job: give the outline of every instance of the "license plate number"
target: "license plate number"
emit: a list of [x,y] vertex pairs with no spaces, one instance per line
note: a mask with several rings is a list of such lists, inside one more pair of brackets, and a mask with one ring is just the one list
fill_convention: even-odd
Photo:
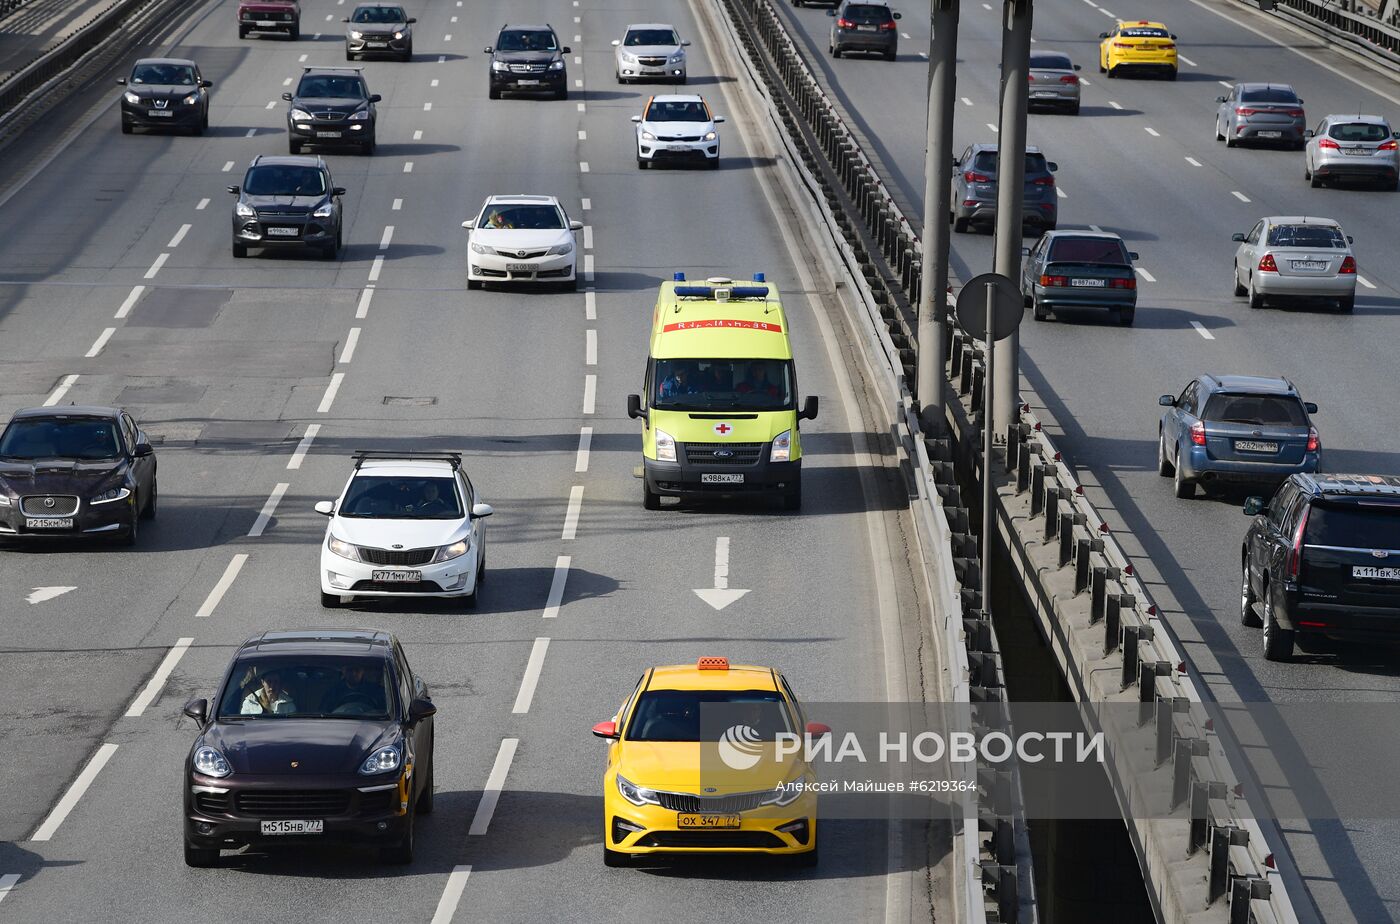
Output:
[[687,145],[681,144],[672,144],[667,146],[667,150],[675,152],[687,152],[691,150]]
[[533,273],[536,268],[534,264],[523,263],[508,263],[506,268],[508,272],[515,273]]
[[262,20],[255,23],[258,27],[273,27],[277,25],[275,21]]
[[173,112],[166,110],[149,110],[147,114],[151,117],[160,118],[168,118],[173,117]]
[[534,86],[539,85],[542,81],[535,79],[521,79],[516,82],[521,86]]
[[701,473],[701,483],[730,484],[743,484],[745,476],[741,473]]
[[1274,442],[1251,441],[1245,440],[1238,440],[1234,442],[1235,450],[1245,452],[1276,453],[1279,449],[1278,443]]
[[1101,279],[1081,278],[1071,278],[1071,287],[1106,287],[1106,280]]
[[682,829],[710,829],[731,830],[740,828],[740,816],[736,814],[688,814],[684,813],[678,815],[678,827]]
[[376,48],[382,48],[386,46],[386,43],[381,41],[370,41],[366,43],[367,47]]
[[267,234],[271,236],[293,237],[298,235],[298,229],[286,227],[270,227],[266,229]]
[[1031,93],[1032,98],[1051,98],[1058,95],[1052,91],[1036,91]]
[[70,517],[68,518],[26,518],[26,528],[35,529],[70,529],[74,527],[74,519]]
[[1309,270],[1314,271],[1321,270],[1325,270],[1329,265],[1327,261],[1316,261],[1295,260],[1290,261],[1292,269],[1299,270]]
[[340,138],[343,133],[336,131],[316,131],[316,137],[321,138]]
[[1262,138],[1279,138],[1283,135],[1281,131],[1261,131],[1257,134]]
[[267,836],[288,835],[320,834],[324,833],[324,820],[265,820],[260,823],[260,833]]
[[372,580],[379,582],[398,583],[417,582],[421,580],[421,571],[415,570],[373,570],[372,575]]
[[1355,155],[1366,156],[1371,153],[1369,149],[1362,147],[1349,147],[1343,149],[1343,153],[1347,155]]
[[864,32],[874,32],[878,31],[877,26],[871,25],[858,25],[857,31]]
[[1383,580],[1400,581],[1400,568],[1390,567],[1353,566],[1351,575],[1355,578],[1366,578]]

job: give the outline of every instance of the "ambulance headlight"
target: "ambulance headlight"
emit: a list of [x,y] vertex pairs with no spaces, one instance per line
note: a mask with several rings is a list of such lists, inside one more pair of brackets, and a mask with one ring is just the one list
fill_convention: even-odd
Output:
[[785,462],[790,461],[791,449],[791,429],[778,435],[772,442],[770,461],[775,462]]
[[657,461],[676,462],[676,444],[674,438],[666,432],[656,429],[655,434],[655,453]]

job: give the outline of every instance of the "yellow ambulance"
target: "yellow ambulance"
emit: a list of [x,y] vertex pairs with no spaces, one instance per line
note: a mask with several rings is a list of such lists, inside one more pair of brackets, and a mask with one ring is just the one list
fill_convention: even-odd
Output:
[[800,409],[788,325],[776,289],[758,273],[750,283],[717,276],[692,285],[678,272],[673,281],[662,283],[654,311],[643,395],[628,395],[628,416],[643,420],[643,459],[644,508],[659,509],[662,496],[691,498],[761,493],[780,497],[785,510],[798,510],[801,504],[801,444],[798,422],[818,416],[818,398],[809,395]]

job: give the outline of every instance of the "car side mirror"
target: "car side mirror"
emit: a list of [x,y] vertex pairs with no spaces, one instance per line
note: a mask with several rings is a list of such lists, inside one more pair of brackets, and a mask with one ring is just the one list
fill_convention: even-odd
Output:
[[797,416],[799,420],[807,419],[810,420],[816,419],[818,415],[819,403],[818,396],[810,395],[806,397],[803,407]]
[[713,122],[716,124],[721,124],[725,122],[726,118],[722,116],[718,116],[713,118]]
[[492,46],[486,46],[484,49],[484,53],[488,54],[492,54],[493,50]]
[[1129,259],[1135,261],[1139,259],[1139,253],[1134,251],[1129,251]]
[[334,514],[335,506],[333,501],[319,501],[314,506],[315,512],[324,516],[331,516]]
[[123,77],[115,79],[117,85],[125,86],[127,83],[127,79]]
[[1159,405],[1165,407],[1175,407],[1175,396],[1168,394],[1159,396]]
[[630,118],[633,123],[641,123],[642,119],[641,115],[635,115]]
[[210,80],[205,79],[200,81],[200,86],[203,88],[208,89],[213,87],[214,83]]
[[807,722],[805,728],[806,734],[812,738],[820,738],[831,734],[832,729],[826,724],[815,722]]
[[1049,171],[1053,173],[1058,171],[1058,162],[1048,162],[1047,164]]
[[1349,244],[1354,243],[1354,240],[1352,236],[1348,235],[1347,234],[1346,239]]
[[561,54],[571,54],[572,52],[570,46],[563,46],[561,50]]
[[1170,39],[1174,40],[1178,39],[1176,34],[1170,34]]
[[1020,250],[1022,256],[1030,256],[1030,247],[1022,247]]
[[240,187],[236,185],[231,185],[226,187],[227,190],[230,194],[237,195],[240,193]]
[[1305,139],[1309,139],[1315,136],[1315,132],[1310,129],[1306,129],[1303,134]]
[[610,44],[614,47],[620,47],[621,43],[621,40],[612,40]]
[[1246,235],[1243,233],[1233,233],[1230,239],[1234,242],[1244,242],[1246,239]]
[[1399,139],[1400,139],[1400,131],[1394,131],[1396,132],[1392,132],[1392,138]]
[[473,230],[475,226],[475,219],[469,219],[461,223],[461,227],[467,230]]
[[593,735],[600,738],[615,740],[619,738],[619,734],[616,721],[604,721],[594,725],[591,730]]
[[1307,413],[1312,414],[1318,413],[1318,407],[1316,403],[1312,402],[1304,402],[1304,406]]
[[1222,103],[1226,102],[1227,97],[1223,95],[1215,97],[1218,103]]
[[471,512],[471,518],[478,519],[488,517],[494,513],[494,509],[491,505],[484,503],[478,503],[473,505]]
[[830,9],[826,12],[828,16],[833,18],[837,16],[837,11],[834,9]]
[[332,187],[332,196],[337,197],[345,195],[347,189],[343,187]]
[[629,418],[647,420],[647,412],[642,408],[640,395],[636,394],[629,394],[627,397],[627,411]]
[[341,21],[345,23],[349,23],[350,21],[349,17],[342,17]]
[[417,722],[436,714],[437,710],[435,705],[431,700],[424,698],[416,698],[409,704],[408,716],[410,722]]
[[383,100],[381,94],[373,94],[369,96],[369,103],[377,103]]
[[1246,499],[1243,509],[1243,513],[1248,516],[1256,516],[1262,513],[1266,509],[1265,498],[1257,496],[1251,496]]
[[205,727],[208,723],[208,701],[205,699],[195,699],[186,703],[182,710],[182,714],[196,721],[201,728]]
[[148,442],[143,441],[136,444],[133,449],[133,456],[139,458],[152,456],[154,452],[152,445]]
[[280,95],[282,100],[291,102],[290,101],[294,98],[290,92],[285,92]]
[[1073,64],[1073,70],[1077,71],[1081,70],[1081,66],[1077,64]]
[[409,24],[413,24],[417,22],[417,21],[416,17],[410,17],[405,21]]
[[1105,32],[1101,32],[1098,36],[1100,40],[1109,38],[1109,33]]
[[583,230],[584,226],[583,222],[576,220],[569,220],[569,227],[571,231],[579,231]]
[[893,12],[891,17],[895,20],[899,20],[902,19],[902,14],[899,12]]
[[689,46],[691,45],[691,41],[689,40],[683,40],[681,43],[682,46]]

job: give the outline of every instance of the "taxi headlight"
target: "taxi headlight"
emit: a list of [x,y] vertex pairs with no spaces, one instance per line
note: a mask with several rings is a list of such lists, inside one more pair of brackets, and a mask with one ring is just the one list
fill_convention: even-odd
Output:
[[192,760],[192,765],[195,772],[205,776],[220,778],[226,777],[231,774],[232,770],[231,766],[221,752],[212,747],[202,746],[195,753]]
[[241,201],[235,204],[235,213],[238,217],[245,218],[251,218],[255,216],[255,211],[252,207]]
[[770,461],[775,462],[785,462],[790,461],[791,447],[791,430],[781,432],[772,442],[770,457]]
[[140,103],[141,99],[138,94],[130,91],[126,91],[123,96],[126,102],[135,105]]
[[470,550],[470,542],[467,538],[457,542],[447,545],[438,548],[431,563],[442,563],[465,555]]
[[616,777],[617,788],[622,797],[633,804],[639,806],[651,804],[656,805],[660,804],[659,798],[654,791],[637,786],[619,774]]
[[398,770],[402,762],[402,757],[400,749],[397,745],[389,745],[378,749],[367,757],[359,769],[359,773],[365,775],[373,775]]
[[717,131],[712,130],[703,135],[703,140],[708,142],[711,141],[715,141],[717,138]]
[[468,245],[472,251],[479,254],[488,255],[495,255],[496,251],[492,248],[474,241],[473,241]]
[[570,253],[574,250],[572,242],[566,241],[552,247],[547,251],[547,255],[565,255]]
[[651,132],[644,129],[641,133],[641,138],[646,141],[655,141],[656,139],[655,135]]
[[335,554],[346,559],[354,561],[361,561],[357,547],[350,543],[345,542],[333,536],[330,536],[327,543],[327,547]]
[[657,429],[655,433],[655,453],[657,461],[676,462],[676,444],[674,438],[664,431]]
[[800,774],[773,790],[770,794],[763,796],[760,805],[769,805],[786,806],[791,804],[804,794],[806,782],[805,774]]
[[115,487],[97,494],[89,499],[89,505],[100,505],[122,500],[130,496],[131,492],[125,487]]

